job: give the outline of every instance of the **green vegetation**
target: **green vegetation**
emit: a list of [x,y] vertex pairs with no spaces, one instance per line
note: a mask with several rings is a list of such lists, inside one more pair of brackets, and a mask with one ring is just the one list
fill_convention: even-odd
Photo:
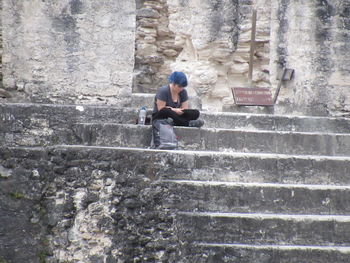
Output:
[[0,263],[7,263],[7,261],[2,257],[0,257]]
[[39,254],[39,262],[42,263],[46,263],[46,257],[50,256],[50,254],[46,251],[41,251]]
[[46,209],[44,207],[40,207],[39,214],[40,212],[40,217],[42,217],[46,215],[47,213]]
[[24,194],[17,192],[12,192],[11,191],[10,196],[15,199],[20,199],[24,198]]

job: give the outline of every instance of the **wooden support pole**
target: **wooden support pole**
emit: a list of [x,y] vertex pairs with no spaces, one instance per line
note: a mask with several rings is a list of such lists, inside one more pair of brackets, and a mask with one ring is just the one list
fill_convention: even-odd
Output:
[[282,71],[280,79],[276,90],[274,96],[273,100],[273,104],[275,104],[277,100],[277,98],[279,94],[282,84],[282,83],[284,79],[284,77],[287,71],[287,69],[283,68]]
[[257,19],[257,12],[254,8],[252,16],[252,28],[251,33],[250,52],[250,58],[249,65],[248,80],[249,86],[253,87],[252,86],[253,70],[254,55],[255,47],[256,23]]

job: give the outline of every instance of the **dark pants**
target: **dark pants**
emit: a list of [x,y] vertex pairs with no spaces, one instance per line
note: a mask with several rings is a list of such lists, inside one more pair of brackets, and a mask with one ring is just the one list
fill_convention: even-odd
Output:
[[189,126],[189,121],[198,119],[200,113],[198,110],[194,109],[186,109],[182,111],[185,112],[181,115],[179,115],[175,112],[168,108],[164,108],[159,111],[158,112],[153,114],[152,117],[153,120],[158,119],[166,119],[169,117],[173,119],[175,127],[176,126]]

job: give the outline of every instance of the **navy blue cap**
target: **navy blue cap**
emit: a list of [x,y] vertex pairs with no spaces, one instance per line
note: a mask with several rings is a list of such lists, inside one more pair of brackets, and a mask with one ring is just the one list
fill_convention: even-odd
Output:
[[182,72],[177,72],[175,71],[168,77],[169,83],[173,83],[181,86],[182,87],[186,87],[188,84],[186,75]]

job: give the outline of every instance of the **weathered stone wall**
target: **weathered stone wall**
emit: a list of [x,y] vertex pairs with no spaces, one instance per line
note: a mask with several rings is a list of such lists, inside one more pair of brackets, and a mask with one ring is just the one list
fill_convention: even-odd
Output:
[[348,55],[350,51],[350,12],[350,2],[338,0],[334,1],[316,0],[305,2],[284,0],[282,1],[272,1],[271,60],[270,66],[272,73],[271,81],[275,83],[273,78],[278,67],[284,66],[295,69],[295,78],[292,82],[288,83],[286,88],[282,88],[279,100],[281,105],[290,107],[290,112],[296,113],[329,115],[349,115],[350,99],[350,81],[349,77],[350,65]]
[[[182,70],[188,74],[190,81],[188,90],[192,96],[200,96],[203,101],[203,109],[219,110],[233,104],[233,100],[230,87],[248,86],[248,75],[251,32],[251,17],[253,8],[257,10],[256,50],[254,56],[253,85],[257,87],[270,87],[273,94],[277,87],[277,76],[282,67],[295,69],[295,79],[282,88],[274,113],[284,113],[322,115],[348,115],[349,109],[348,79],[349,63],[346,55],[349,51],[348,43],[349,33],[348,1],[330,1],[316,0],[306,3],[290,1],[264,0],[214,1],[189,1],[168,1],[163,11],[164,17],[168,11],[167,19],[158,19],[153,31],[155,39],[160,39],[157,28],[166,27],[174,42],[173,59],[167,58],[159,49],[159,45],[154,46],[153,58],[157,57],[158,68],[152,66],[150,71],[156,79],[144,77],[140,87],[137,91],[153,92],[165,78],[166,74],[173,70]],[[158,1],[158,5],[165,5],[164,1]],[[141,42],[148,37],[145,33]]]
[[137,27],[134,76],[133,91],[135,92],[148,93],[155,93],[159,87],[167,83],[167,76],[171,73],[170,64],[174,62],[182,48],[181,46],[175,44],[175,34],[169,30],[169,12],[167,2],[163,0],[157,1],[137,1]]
[[149,160],[150,156],[143,153],[106,151],[71,148],[9,148],[1,147],[0,152],[0,217],[2,223],[0,227],[0,261],[9,263],[26,262],[31,263],[44,262],[178,262],[179,244],[177,243],[174,224],[174,212],[167,208],[164,203],[170,196],[168,189],[165,185],[160,186],[157,182],[157,173],[165,168],[165,163],[171,164],[171,156],[161,153],[154,157],[153,166]]
[[118,0],[91,1],[69,0],[56,2],[48,1],[16,1],[4,0],[3,25],[4,51],[3,61],[4,79],[4,86],[9,91],[16,91],[34,101],[63,102],[111,102],[124,100],[130,96],[134,63],[135,15],[135,2]]
[[241,19],[239,5],[238,1],[225,0],[221,1],[211,1],[168,1],[170,14],[170,23],[169,27],[176,35],[177,42],[183,44],[183,50],[177,58],[175,63],[171,65],[173,70],[181,70],[187,73],[189,77],[190,83],[189,92],[193,94],[197,94],[203,98],[203,108],[222,106],[217,104],[224,97],[229,95],[228,80],[228,70],[232,64],[234,51],[236,50],[239,32],[239,26]]
[[[1,147],[0,160],[0,182],[1,186],[0,191],[0,218],[1,222],[0,229],[0,262],[12,263],[19,262],[42,262],[46,256],[46,248],[48,245],[48,241],[45,237],[48,233],[48,229],[42,217],[44,210],[41,203],[42,199],[42,193],[46,178],[43,177],[47,169],[47,162],[43,161],[42,154],[32,151],[31,153],[21,154],[16,150],[14,154],[17,156],[14,160],[8,152],[4,152],[5,147]],[[4,163],[5,158],[7,160],[5,165]],[[16,171],[12,171],[16,166]],[[13,161],[17,158],[18,161]]]
[[[233,104],[233,98],[231,92],[231,87],[250,87],[251,85],[255,87],[270,87],[270,70],[269,66],[270,60],[270,16],[271,0],[257,0],[251,1],[247,1],[239,1],[239,10],[240,18],[237,48],[234,53],[232,62],[230,60],[226,62],[230,66],[225,77],[228,79],[227,84],[223,87],[220,88],[225,91],[217,102],[217,108],[224,108]],[[257,10],[256,30],[255,37],[253,63],[252,82],[248,79],[250,58],[251,41],[252,37],[252,19],[253,9]]]
[[271,112],[282,113],[322,115],[349,115],[349,46],[349,1],[314,0],[304,3],[286,0],[233,0],[199,1],[195,0],[181,1],[160,0],[114,1],[108,0],[100,2],[73,0],[66,0],[57,4],[35,0],[30,2],[4,0],[3,24],[4,42],[4,85],[6,90],[0,90],[0,97],[8,97],[8,91],[14,96],[7,101],[24,101],[28,99],[38,102],[65,102],[112,103],[123,101],[122,105],[129,105],[130,92],[152,93],[167,82],[167,76],[174,70],[184,71],[189,77],[189,93],[202,99],[203,109],[218,110],[234,106],[230,87],[248,86],[248,76],[252,10],[257,9],[257,20],[256,49],[254,58],[253,85],[259,87],[271,87],[272,93],[276,90],[278,72],[283,67],[295,69],[295,78],[282,87],[278,103]]
[[248,80],[249,57],[252,21],[251,17],[253,7],[258,9],[258,15],[255,57],[254,62],[255,70],[253,80],[255,86],[269,86],[269,54],[270,18],[270,2],[265,0],[254,2],[250,0],[244,1],[221,0],[216,1],[145,1],[139,4],[138,35],[136,47],[136,61],[134,91],[141,92],[153,92],[161,85],[165,85],[167,75],[174,70],[185,71],[190,80],[188,91],[193,96],[200,96],[203,101],[204,108],[220,110],[224,104],[233,104],[230,87],[237,86],[247,86]]

